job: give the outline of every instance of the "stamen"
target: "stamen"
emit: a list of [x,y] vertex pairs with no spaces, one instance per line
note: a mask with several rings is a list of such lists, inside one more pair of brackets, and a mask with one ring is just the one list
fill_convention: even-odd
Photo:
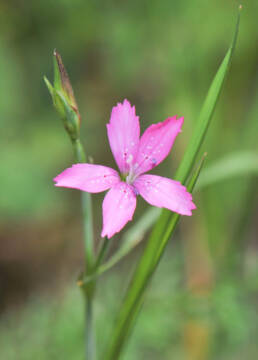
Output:
[[131,164],[133,160],[133,155],[131,154],[127,157],[126,162],[127,164]]
[[126,182],[129,184],[132,184],[135,179],[135,164],[133,164],[133,156],[134,155],[130,154],[127,159],[126,162],[129,166],[129,172],[126,178]]

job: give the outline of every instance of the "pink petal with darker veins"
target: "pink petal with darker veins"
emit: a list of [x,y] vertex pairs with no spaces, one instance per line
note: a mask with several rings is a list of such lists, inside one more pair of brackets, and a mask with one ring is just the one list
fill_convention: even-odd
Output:
[[96,193],[104,191],[110,188],[119,182],[120,178],[117,172],[111,168],[99,165],[90,164],[84,163],[86,164],[76,164],[69,168],[65,170],[54,179],[56,183],[55,186],[62,187],[73,188],[92,193]]
[[183,117],[176,119],[176,115],[160,123],[154,124],[147,128],[140,139],[138,154],[135,163],[135,173],[138,175],[148,171],[156,166],[160,163],[166,158],[170,151],[174,142],[176,137],[181,130],[183,122]]
[[101,236],[111,238],[114,234],[118,232],[125,226],[128,221],[132,220],[133,216],[136,206],[136,198],[133,187],[123,182],[121,182],[112,187],[106,195],[103,202],[103,227]]
[[114,157],[117,164],[122,174],[123,173],[127,173],[129,170],[130,164],[135,158],[137,153],[140,133],[139,118],[135,113],[135,107],[130,105],[129,101],[125,100],[122,104],[118,103],[116,107],[113,107],[109,124],[107,124],[107,129],[110,146]]
[[196,207],[192,201],[192,196],[187,190],[180,182],[172,180],[167,178],[154,175],[150,175],[146,174],[148,175],[143,175],[136,179],[133,186],[135,186],[141,196],[150,204],[157,207],[166,208],[170,210],[178,213],[182,215],[186,215],[191,216],[192,214],[191,210],[195,209]]

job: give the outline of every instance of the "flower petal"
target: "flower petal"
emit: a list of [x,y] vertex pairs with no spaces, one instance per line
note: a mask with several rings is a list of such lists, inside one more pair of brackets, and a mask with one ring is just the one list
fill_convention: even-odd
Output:
[[125,226],[128,221],[132,220],[133,215],[136,207],[136,196],[133,187],[123,182],[121,182],[112,187],[106,195],[103,202],[103,227],[101,236],[111,238],[114,234],[118,232]]
[[121,180],[117,172],[111,168],[100,165],[89,164],[85,163],[86,164],[76,164],[69,168],[65,170],[54,179],[56,183],[55,186],[62,187],[73,188],[92,193],[96,193],[104,191],[110,188]]
[[153,168],[163,161],[170,151],[176,137],[179,132],[181,132],[181,128],[183,123],[183,117],[176,119],[176,116],[169,118],[162,122],[152,125],[146,129],[141,138],[140,141],[138,153],[134,167],[135,169],[135,173],[139,175]]
[[107,124],[107,129],[110,146],[114,157],[117,164],[121,172],[125,174],[129,172],[130,164],[135,158],[137,154],[140,133],[139,118],[135,113],[135,107],[130,105],[129,101],[125,100],[122,104],[118,103],[116,107],[113,107],[109,124]]
[[192,196],[187,190],[180,182],[163,177],[158,176],[154,175],[150,175],[146,174],[141,176],[135,180],[133,186],[135,186],[141,196],[149,203],[154,206],[165,208],[178,213],[182,215],[186,215],[191,216],[192,214],[191,210],[195,209],[196,207],[192,201]]

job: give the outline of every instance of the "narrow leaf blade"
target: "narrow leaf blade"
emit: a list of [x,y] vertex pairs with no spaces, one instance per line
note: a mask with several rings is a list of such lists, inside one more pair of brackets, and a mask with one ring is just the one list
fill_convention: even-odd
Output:
[[[130,283],[124,300],[113,332],[111,337],[108,350],[104,357],[108,360],[115,360],[119,359],[123,348],[128,339],[130,333],[142,303],[144,291],[148,284],[151,277],[157,266],[169,239],[178,222],[179,216],[172,214],[167,210],[163,210],[154,228]],[[182,161],[176,174],[176,179],[185,184],[188,176],[192,170],[193,166],[201,145],[204,139],[221,90],[225,78],[231,61],[236,42],[239,25],[239,13],[235,31],[233,41],[213,81],[209,90],[200,114],[195,131]]]

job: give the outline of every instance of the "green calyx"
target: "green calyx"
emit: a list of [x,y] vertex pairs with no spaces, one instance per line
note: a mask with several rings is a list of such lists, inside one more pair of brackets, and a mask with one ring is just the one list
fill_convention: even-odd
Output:
[[54,82],[53,86],[45,76],[44,80],[52,98],[53,104],[60,116],[63,121],[66,130],[70,136],[71,140],[75,140],[79,138],[80,122],[80,116],[77,104],[74,95],[73,90],[69,78],[62,61],[60,54],[55,50],[54,53]]
[[122,182],[127,182],[128,173],[122,174],[121,172],[120,174],[120,178]]

